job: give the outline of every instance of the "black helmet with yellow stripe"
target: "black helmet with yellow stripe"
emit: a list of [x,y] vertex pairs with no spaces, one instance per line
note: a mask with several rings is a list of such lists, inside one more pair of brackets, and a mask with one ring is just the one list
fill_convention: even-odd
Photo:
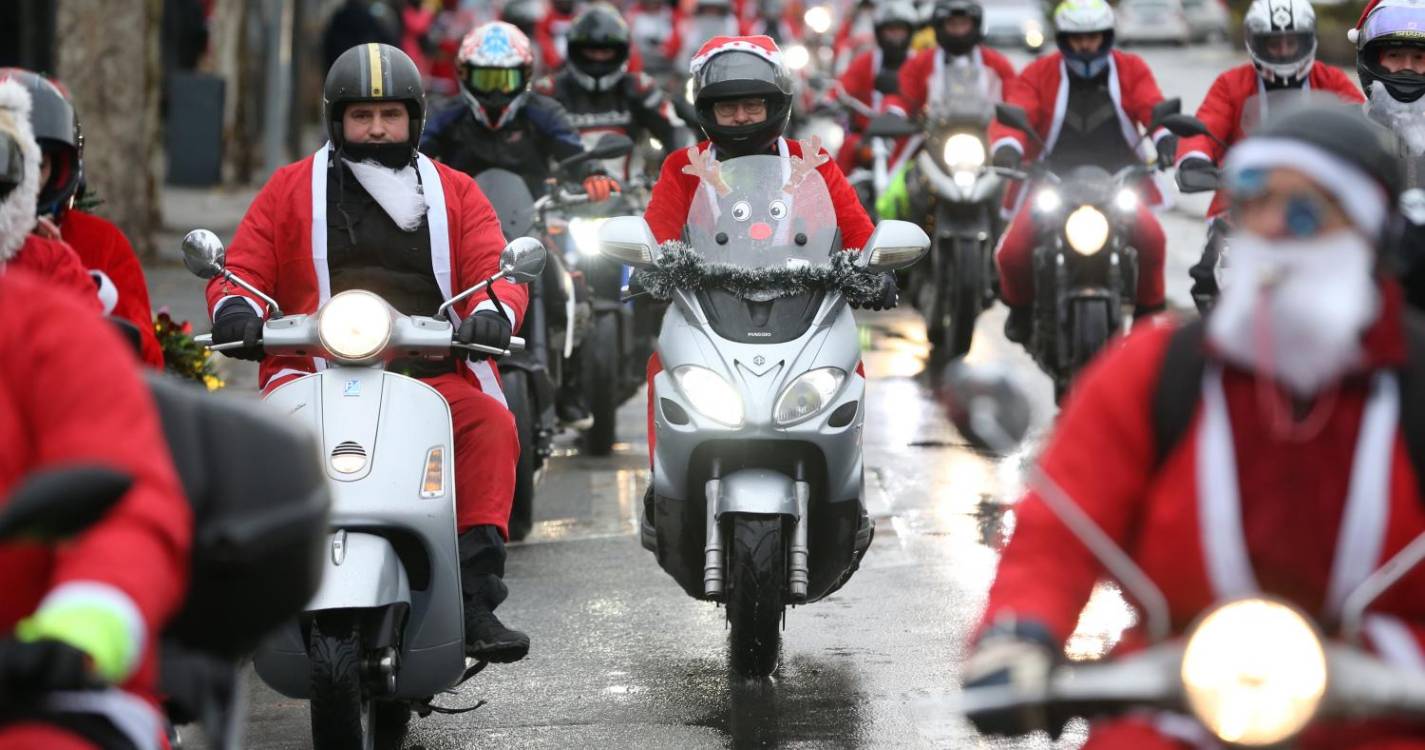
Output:
[[328,71],[324,87],[324,114],[328,135],[333,145],[340,149],[344,146],[342,119],[346,106],[355,103],[397,101],[404,103],[410,115],[409,145],[414,156],[424,124],[425,96],[420,73],[412,60],[401,50],[391,45],[376,43],[363,43],[350,48],[339,56]]

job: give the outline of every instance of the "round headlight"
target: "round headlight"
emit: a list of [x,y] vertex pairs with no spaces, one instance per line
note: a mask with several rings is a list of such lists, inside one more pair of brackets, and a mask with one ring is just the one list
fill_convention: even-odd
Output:
[[1118,192],[1114,199],[1115,208],[1122,213],[1129,213],[1136,212],[1140,203],[1139,197],[1136,191],[1128,188],[1124,188]]
[[598,235],[599,228],[605,220],[604,218],[591,218],[575,217],[570,220],[568,227],[569,234],[580,254],[585,256],[594,257],[600,254]]
[[1062,200],[1057,190],[1051,187],[1045,187],[1038,190],[1034,199],[1034,207],[1037,212],[1042,213],[1052,213],[1058,210],[1062,204]]
[[809,418],[822,410],[836,394],[845,378],[845,372],[838,368],[826,367],[811,370],[799,376],[782,392],[775,406],[775,420],[780,425],[788,425]]
[[321,344],[335,358],[350,360],[364,360],[374,357],[384,349],[390,340],[393,324],[389,305],[377,295],[363,290],[350,290],[333,296],[318,312],[318,333]]
[[985,163],[986,154],[983,142],[977,137],[963,133],[958,133],[949,137],[945,144],[943,152],[944,161],[951,169],[956,171],[977,169]]
[[1209,612],[1194,629],[1184,651],[1181,676],[1189,706],[1200,721],[1223,742],[1248,746],[1277,745],[1295,735],[1312,720],[1325,692],[1328,666],[1321,641],[1313,625],[1292,607],[1274,600],[1244,599],[1227,603]]
[[741,425],[743,418],[743,407],[739,393],[720,375],[706,368],[688,365],[673,370],[674,380],[695,410],[716,422],[733,427]]
[[817,34],[826,34],[830,29],[833,22],[831,12],[824,6],[815,6],[808,9],[804,15],[804,20],[806,24],[811,30]]
[[1109,236],[1109,223],[1103,213],[1094,206],[1083,205],[1069,214],[1064,226],[1065,235],[1071,247],[1077,252],[1083,255],[1093,255],[1103,248]]
[[788,47],[784,53],[784,60],[787,66],[792,70],[800,70],[806,67],[810,61],[810,53],[804,45],[796,44]]

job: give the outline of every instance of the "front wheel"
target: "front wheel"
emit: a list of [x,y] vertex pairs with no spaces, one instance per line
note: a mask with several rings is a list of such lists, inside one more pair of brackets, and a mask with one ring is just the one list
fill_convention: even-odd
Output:
[[1070,305],[1070,340],[1069,345],[1070,357],[1068,379],[1076,378],[1080,372],[1104,346],[1111,334],[1109,310],[1107,304],[1101,300],[1078,300]]
[[776,669],[780,655],[780,630],[784,608],[784,594],[786,583],[786,554],[782,517],[773,515],[740,515],[734,515],[729,525],[730,553],[728,572],[727,616],[730,624],[729,653],[732,672],[744,677],[766,677]]
[[944,346],[946,355],[951,358],[962,357],[969,352],[972,345],[976,322],[986,296],[985,266],[980,243],[960,240],[954,244],[953,265],[949,270],[952,277],[942,282],[942,293],[950,312],[950,320],[945,328]]
[[515,486],[508,531],[511,540],[522,540],[531,532],[533,524],[533,505],[536,486],[535,479],[536,452],[534,404],[531,391],[529,375],[523,371],[511,370],[506,373],[503,382],[504,395],[508,406],[514,417],[520,450],[516,466]]
[[620,315],[616,312],[606,312],[596,316],[591,334],[581,346],[582,359],[581,366],[583,379],[593,421],[592,425],[583,435],[584,453],[595,456],[605,456],[611,453],[616,437],[616,421],[621,389],[620,376]]
[[375,750],[375,734],[373,702],[361,680],[360,670],[361,660],[359,640],[352,628],[327,625],[334,632],[326,633],[321,623],[313,622],[308,653],[311,664],[310,717],[314,750]]

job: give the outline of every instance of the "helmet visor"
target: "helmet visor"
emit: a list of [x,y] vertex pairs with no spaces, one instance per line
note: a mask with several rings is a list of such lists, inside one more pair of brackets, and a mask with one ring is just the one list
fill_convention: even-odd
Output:
[[495,93],[511,94],[522,90],[525,84],[525,78],[523,70],[514,68],[467,67],[465,73],[465,83],[470,90],[477,93],[497,94]]
[[792,86],[789,74],[758,55],[749,52],[731,51],[715,55],[698,70],[699,88],[703,90],[715,86],[719,89],[727,89],[726,95],[752,94],[761,91],[775,91],[791,96]]
[[1425,47],[1425,14],[1418,7],[1386,6],[1378,9],[1369,16],[1358,40],[1361,46],[1378,40],[1411,44]]
[[1248,34],[1248,45],[1254,57],[1264,63],[1274,65],[1289,65],[1303,62],[1314,54],[1316,42],[1315,31],[1275,31]]

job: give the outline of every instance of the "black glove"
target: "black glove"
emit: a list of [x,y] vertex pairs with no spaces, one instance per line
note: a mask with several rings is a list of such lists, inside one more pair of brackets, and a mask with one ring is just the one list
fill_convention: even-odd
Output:
[[456,336],[457,341],[467,344],[475,344],[500,349],[507,349],[510,343],[512,332],[512,325],[502,312],[491,310],[479,310],[462,322]]
[[214,319],[212,330],[213,343],[217,344],[238,342],[244,345],[239,348],[224,350],[222,353],[230,357],[252,361],[259,361],[265,357],[261,341],[263,321],[244,299],[232,299],[220,306]]
[[[964,668],[964,686],[966,690],[1012,686],[1025,695],[1041,694],[1046,687],[1059,653],[1046,629],[1036,623],[1020,621],[1003,626],[994,626],[981,636]],[[981,733],[992,735],[1021,735],[1044,729],[1057,740],[1069,717],[1036,705],[1025,705],[1016,707],[971,713],[969,717]]]
[[1008,169],[1019,170],[1022,158],[1020,152],[1014,148],[1008,145],[1002,145],[993,151],[992,160],[993,166]]
[[890,273],[885,273],[880,276],[881,289],[879,298],[871,300],[862,304],[851,304],[854,309],[884,310],[891,309],[898,305],[898,290],[894,274]]
[[101,681],[91,672],[88,656],[81,651],[65,643],[55,640],[43,639],[32,642],[22,642],[9,637],[0,641],[0,705],[10,706],[40,699],[47,693],[60,690],[74,690],[101,686]]
[[1170,133],[1156,141],[1158,164],[1159,168],[1165,168],[1173,165],[1176,159],[1179,141],[1178,136]]

